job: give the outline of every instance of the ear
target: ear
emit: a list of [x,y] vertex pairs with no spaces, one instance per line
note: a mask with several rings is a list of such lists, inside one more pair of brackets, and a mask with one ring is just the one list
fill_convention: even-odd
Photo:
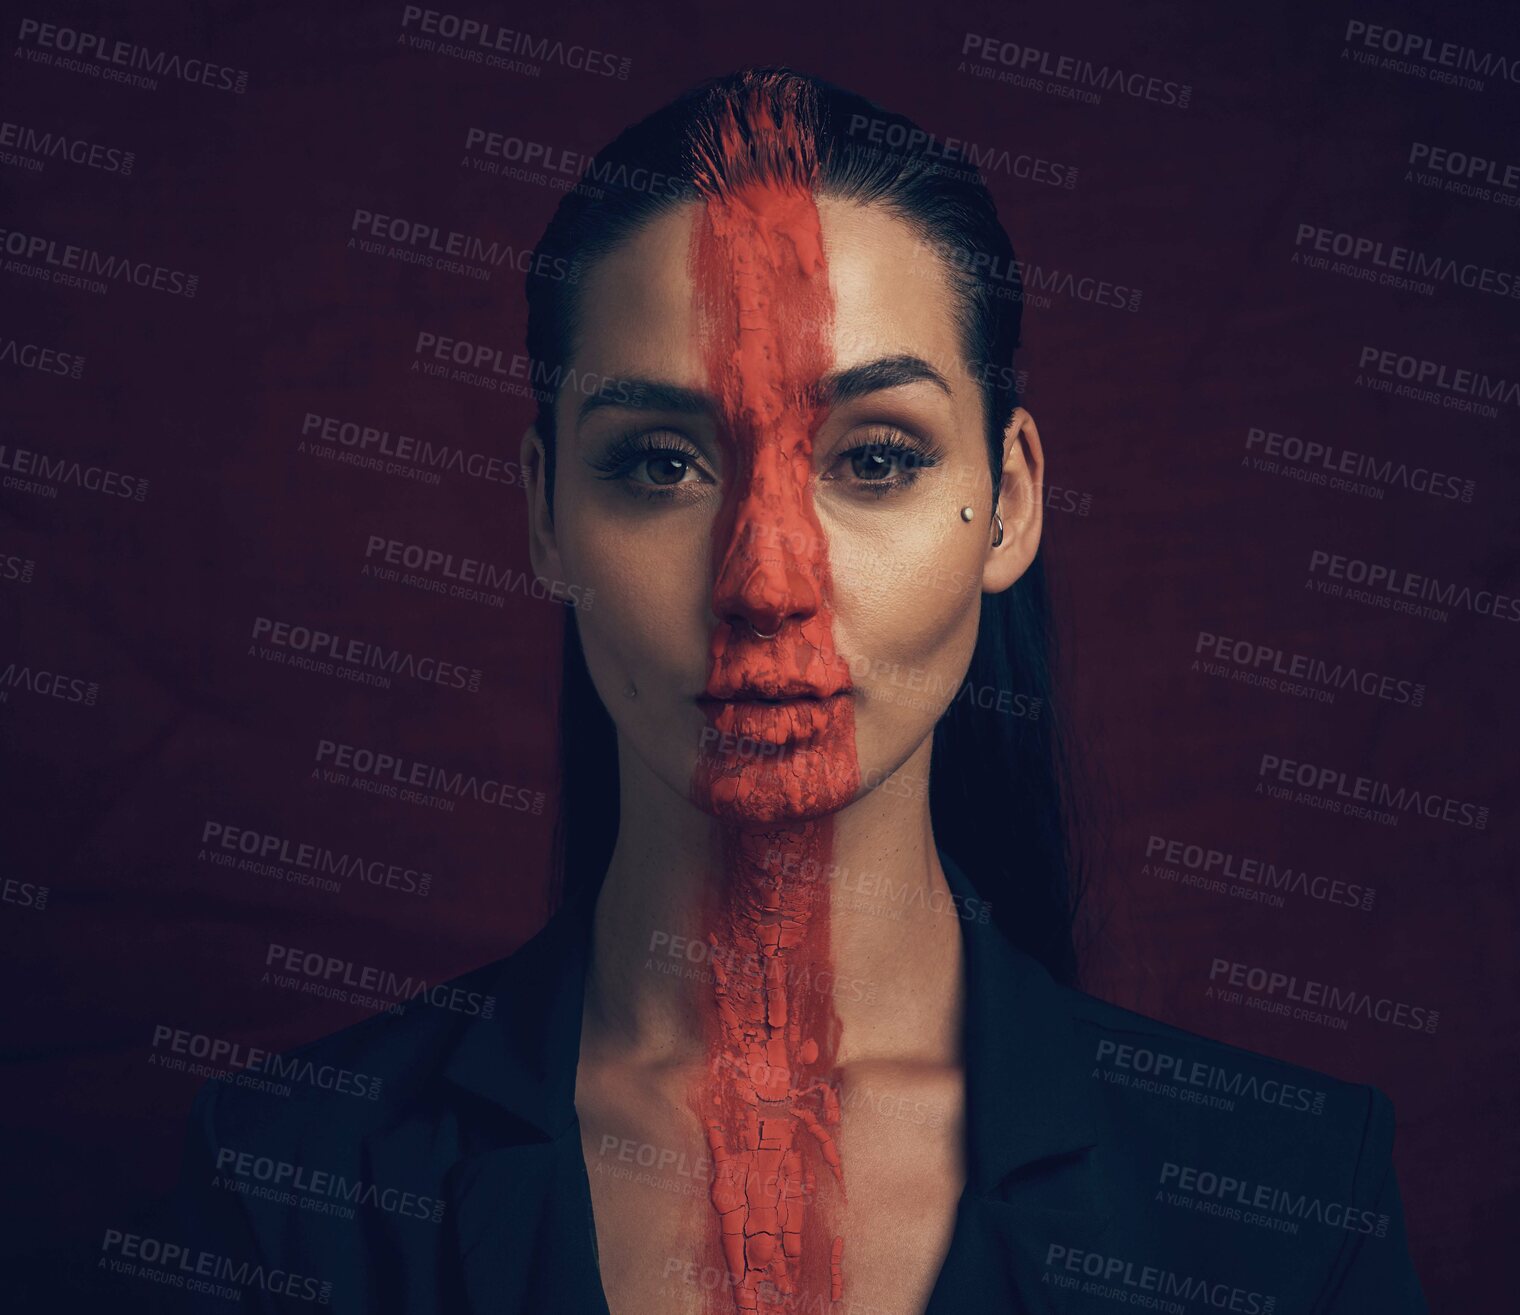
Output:
[[520,466],[529,506],[528,526],[530,558],[536,577],[544,583],[550,585],[565,578],[561,563],[548,497],[545,447],[535,425],[530,425],[524,434],[520,451]]
[[1043,523],[1043,492],[1044,472],[1043,453],[1037,428],[1031,415],[1021,407],[1015,409],[1004,435],[1004,462],[998,500],[993,510],[1001,515],[1004,529],[1002,543],[994,549],[995,523],[988,528],[988,545],[983,574],[983,592],[994,593],[1004,591],[1023,575],[1033,561],[1039,547]]

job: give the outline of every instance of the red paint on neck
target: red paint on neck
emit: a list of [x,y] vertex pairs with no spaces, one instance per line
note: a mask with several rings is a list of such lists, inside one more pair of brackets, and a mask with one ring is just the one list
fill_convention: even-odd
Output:
[[691,785],[694,800],[721,820],[720,871],[703,918],[715,973],[707,1073],[692,1097],[713,1158],[714,1250],[728,1274],[733,1308],[743,1311],[842,1297],[842,1239],[829,1229],[824,1206],[843,1195],[843,1171],[834,1136],[841,1118],[834,1069],[841,1028],[832,1004],[828,889],[833,811],[853,798],[859,784],[849,673],[833,642],[828,549],[812,501],[812,444],[819,417],[810,399],[811,387],[831,366],[832,297],[813,189],[816,171],[810,140],[789,106],[763,105],[758,97],[745,106],[745,130],[735,117],[699,149],[699,184],[706,202],[691,246],[708,386],[720,403],[726,442],[724,500],[713,530],[714,614],[706,708],[710,726]]

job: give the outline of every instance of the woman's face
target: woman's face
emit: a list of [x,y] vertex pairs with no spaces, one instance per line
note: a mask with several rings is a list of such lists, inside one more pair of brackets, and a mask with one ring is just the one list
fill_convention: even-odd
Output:
[[[980,593],[1009,587],[1032,560],[1040,536],[1039,435],[1021,410],[1010,427],[998,508],[1006,525],[1002,546],[992,549],[994,504],[980,390],[963,358],[948,274],[907,224],[877,208],[820,197],[816,204],[833,312],[787,331],[813,337],[812,351],[763,341],[760,365],[804,404],[802,425],[769,421],[723,364],[755,349],[755,339],[726,338],[713,291],[713,259],[741,261],[705,227],[703,204],[693,202],[659,216],[595,265],[580,287],[580,337],[556,406],[558,444],[552,520],[547,513],[536,434],[524,440],[524,467],[536,473],[531,522],[534,567],[543,578],[581,586],[580,633],[589,671],[622,741],[657,780],[712,813],[755,826],[825,815],[876,787],[924,798],[931,728],[962,685],[976,637]],[[745,287],[743,270],[719,271],[718,282]]]

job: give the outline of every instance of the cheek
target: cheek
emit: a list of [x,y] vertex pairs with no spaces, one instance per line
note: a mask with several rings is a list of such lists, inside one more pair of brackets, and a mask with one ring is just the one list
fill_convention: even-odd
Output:
[[890,534],[850,535],[842,532],[831,535],[836,587],[836,639],[850,666],[853,681],[867,694],[870,708],[910,709],[918,716],[937,699],[947,704],[970,659],[979,614],[982,557],[978,528],[939,508],[921,515],[895,518],[882,511],[881,516],[892,521]]
[[580,611],[579,626],[589,668],[605,698],[620,700],[629,677],[643,690],[656,688],[663,674],[678,676],[683,687],[699,688],[706,651],[706,569],[707,521],[693,513],[643,518],[625,518],[588,508],[586,515],[566,515],[559,528],[561,559],[568,576],[595,591],[592,604]]

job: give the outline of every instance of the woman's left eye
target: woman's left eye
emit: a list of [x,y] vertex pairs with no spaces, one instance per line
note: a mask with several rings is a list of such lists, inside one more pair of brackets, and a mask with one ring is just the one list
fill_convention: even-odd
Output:
[[938,463],[939,458],[936,452],[899,433],[858,445],[841,454],[834,468],[824,476],[831,479],[847,478],[873,493],[882,493],[914,483],[921,471]]

